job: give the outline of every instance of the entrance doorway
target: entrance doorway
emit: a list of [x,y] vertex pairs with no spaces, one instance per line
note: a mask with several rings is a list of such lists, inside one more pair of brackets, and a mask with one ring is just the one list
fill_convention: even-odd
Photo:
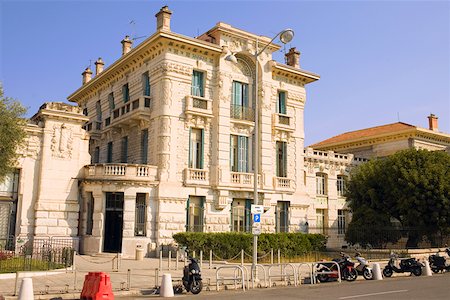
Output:
[[122,244],[123,222],[124,193],[115,193],[107,192],[106,195],[105,221],[104,240],[104,252],[110,252],[117,253],[121,252]]

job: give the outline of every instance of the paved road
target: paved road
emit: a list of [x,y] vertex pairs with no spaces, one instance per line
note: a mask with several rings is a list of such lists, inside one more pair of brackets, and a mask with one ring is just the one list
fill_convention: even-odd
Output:
[[[190,298],[198,300],[205,299],[211,300],[232,299],[258,300],[271,299],[302,299],[313,300],[317,299],[356,300],[381,300],[392,299],[401,300],[428,299],[433,300],[450,299],[450,273],[435,275],[431,277],[402,277],[385,279],[381,281],[363,281],[336,283],[331,283],[319,284],[314,286],[304,285],[300,287],[281,287],[266,289],[259,289],[251,290],[246,292],[238,291],[204,292],[198,295],[185,294],[176,296],[176,298]],[[123,300],[137,300],[150,299],[154,297],[144,296],[137,297],[117,297],[114,299]]]

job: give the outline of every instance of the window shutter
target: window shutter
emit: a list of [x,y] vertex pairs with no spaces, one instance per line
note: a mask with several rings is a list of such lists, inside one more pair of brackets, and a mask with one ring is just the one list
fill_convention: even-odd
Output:
[[242,84],[242,106],[247,107],[249,106],[248,95],[248,85],[246,84]]
[[279,92],[279,98],[278,109],[278,113],[282,114],[286,114],[286,96],[285,92]]
[[201,158],[199,163],[200,169],[203,169],[204,165],[204,131],[202,128],[201,133],[201,145],[200,143],[201,150],[200,148],[201,154]]
[[189,144],[188,161],[188,167],[191,168],[192,168],[192,143],[191,134],[192,128],[189,128]]

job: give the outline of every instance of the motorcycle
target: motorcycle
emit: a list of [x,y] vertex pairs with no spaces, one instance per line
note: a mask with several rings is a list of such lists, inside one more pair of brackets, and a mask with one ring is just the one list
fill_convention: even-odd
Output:
[[355,254],[356,261],[357,260],[359,263],[359,265],[355,267],[355,268],[358,273],[358,275],[362,275],[366,280],[371,280],[373,279],[373,275],[372,268],[370,268],[368,262],[363,258],[359,252]]
[[[355,281],[358,275],[353,263],[348,255],[342,252],[341,253],[341,258],[334,259],[332,260],[339,265],[341,278],[347,281]],[[317,280],[320,282],[326,282],[332,279],[337,279],[339,275],[338,274],[337,268],[336,264],[330,262],[330,263],[325,262],[323,263],[318,264],[319,271],[318,269]],[[332,272],[330,273],[320,273],[322,272]]]
[[[435,273],[437,273],[441,271],[450,271],[450,264],[446,264],[446,258],[439,255],[439,249],[436,254],[432,255],[429,256],[429,261],[431,270]],[[445,251],[446,252],[449,257],[450,255],[450,248],[446,248]]]
[[191,292],[193,294],[199,294],[202,290],[203,286],[202,281],[201,272],[197,259],[194,258],[190,256],[188,251],[186,251],[186,255],[188,256],[188,260],[190,261],[188,265],[184,266],[183,273],[182,283],[187,292]]
[[393,274],[393,272],[402,273],[406,272],[410,272],[416,276],[420,276],[422,273],[422,264],[415,259],[413,258],[400,259],[399,266],[398,268],[395,263],[399,260],[398,255],[397,255],[393,253],[390,255],[390,259],[387,265],[383,270],[383,275],[386,277],[391,277]]

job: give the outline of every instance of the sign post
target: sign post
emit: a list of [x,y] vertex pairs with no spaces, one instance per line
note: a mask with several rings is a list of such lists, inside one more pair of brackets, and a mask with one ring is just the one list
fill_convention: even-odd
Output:
[[257,277],[256,270],[257,272],[256,264],[257,266],[257,249],[258,237],[261,233],[261,216],[264,212],[264,206],[262,205],[251,205],[251,211],[253,222],[252,228],[253,240],[253,251],[252,274],[252,281],[254,282],[258,280]]

